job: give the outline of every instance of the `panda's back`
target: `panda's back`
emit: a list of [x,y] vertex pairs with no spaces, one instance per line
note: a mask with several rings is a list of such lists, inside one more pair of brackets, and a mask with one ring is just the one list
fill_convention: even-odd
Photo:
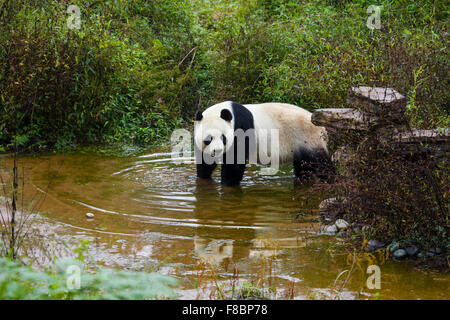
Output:
[[324,128],[316,126],[311,123],[311,113],[304,109],[294,105],[282,103],[264,103],[260,104],[250,104],[244,105],[252,114],[254,118],[254,123],[257,134],[263,128],[270,136],[270,129],[279,129],[279,142],[280,162],[287,162],[291,161],[295,150],[300,147],[310,150],[315,150],[320,149],[326,151],[326,132]]
[[249,104],[244,106],[253,113],[255,123],[267,129],[272,129],[275,125],[279,130],[283,125],[294,123],[294,127],[298,127],[300,122],[304,126],[309,126],[311,119],[311,112],[294,105],[282,103],[263,103],[261,104]]

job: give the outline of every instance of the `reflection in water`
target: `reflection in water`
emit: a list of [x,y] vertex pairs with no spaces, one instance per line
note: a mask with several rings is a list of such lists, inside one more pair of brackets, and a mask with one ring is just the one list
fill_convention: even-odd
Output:
[[232,240],[214,240],[209,242],[205,239],[201,239],[197,237],[194,240],[194,251],[198,258],[204,263],[214,266],[218,266],[223,260],[228,258],[232,258],[233,254],[233,247]]
[[[220,170],[216,170],[213,181],[197,181],[192,157],[190,163],[176,164],[171,161],[171,153],[159,152],[136,157],[116,158],[79,154],[56,155],[22,158],[20,166],[24,167],[31,195],[37,189],[48,191],[41,212],[54,223],[62,226],[59,237],[68,241],[73,237],[77,239],[90,239],[97,259],[108,265],[122,268],[147,269],[162,265],[161,272],[174,273],[189,280],[198,261],[213,266],[224,279],[231,277],[228,268],[230,263],[239,269],[240,279],[250,279],[261,270],[261,259],[272,259],[270,278],[279,291],[294,282],[297,297],[307,298],[314,294],[331,297],[330,288],[339,274],[348,268],[345,247],[340,239],[319,235],[315,211],[320,195],[311,198],[306,189],[294,186],[291,167],[283,167],[276,176],[263,176],[257,166],[250,167],[239,188],[223,188],[219,182]],[[390,262],[381,266],[382,278],[381,298],[450,298],[448,290],[450,280],[448,275],[426,273],[416,270],[409,262],[395,263]],[[345,284],[344,297],[355,297],[361,291],[365,297],[376,292],[365,287],[367,276],[363,267]],[[186,292],[194,288],[193,281],[186,281],[183,288]],[[94,213],[95,219],[85,219],[86,212]],[[10,160],[4,158],[0,166],[10,166]],[[301,220],[292,220],[300,211],[302,216]],[[47,187],[50,177],[51,185]]]

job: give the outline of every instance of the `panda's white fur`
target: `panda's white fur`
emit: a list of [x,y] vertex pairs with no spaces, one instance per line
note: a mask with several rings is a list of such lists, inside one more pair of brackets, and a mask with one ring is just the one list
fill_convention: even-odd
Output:
[[[270,141],[270,129],[279,129],[279,162],[282,163],[292,162],[294,153],[300,147],[310,150],[322,149],[327,151],[327,139],[325,128],[316,126],[311,123],[311,113],[299,107],[290,104],[274,103],[263,103],[265,104],[244,105],[253,115],[254,119],[255,131],[257,136],[258,146],[264,140],[260,133],[267,134],[268,141]],[[267,147],[270,149],[270,142]]]
[[[325,128],[317,126],[311,123],[311,113],[304,109],[290,104],[278,103],[263,103],[242,105],[252,113],[257,144],[258,146],[264,142],[267,146],[268,151],[267,153],[270,157],[270,129],[278,129],[279,135],[279,164],[293,162],[294,152],[301,147],[312,152],[314,150],[323,150],[327,155],[327,136]],[[227,141],[232,141],[234,132],[235,117],[232,108],[232,102],[228,101],[211,106],[202,113],[202,120],[195,123],[195,142],[197,147],[205,153],[214,156],[219,156],[229,148],[231,144],[223,144],[222,134],[226,136]],[[233,115],[232,121],[227,121],[221,118],[221,113],[223,109],[228,109]],[[205,145],[203,141],[207,136],[212,137],[211,144]]]

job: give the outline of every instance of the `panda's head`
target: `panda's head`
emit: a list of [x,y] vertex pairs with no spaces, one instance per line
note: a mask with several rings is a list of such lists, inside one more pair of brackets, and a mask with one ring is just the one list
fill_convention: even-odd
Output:
[[202,112],[198,111],[195,117],[195,123],[194,140],[198,149],[214,158],[222,156],[231,146],[234,138],[234,123],[233,114],[229,106],[221,104],[213,106]]

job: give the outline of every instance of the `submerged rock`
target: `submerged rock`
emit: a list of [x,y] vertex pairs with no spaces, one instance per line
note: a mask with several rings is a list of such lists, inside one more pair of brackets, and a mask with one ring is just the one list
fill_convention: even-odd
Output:
[[345,230],[349,227],[349,223],[342,219],[337,219],[335,223],[336,227],[340,230]]
[[89,212],[87,213],[86,214],[86,218],[90,219],[94,218],[94,214]]
[[409,256],[415,256],[419,251],[419,249],[415,246],[411,246],[407,248],[406,247],[406,251]]
[[402,249],[397,249],[399,250],[394,251],[393,256],[395,259],[402,259],[406,257],[407,255],[407,254],[406,250]]
[[384,247],[385,245],[385,243],[377,240],[369,240],[367,245],[369,249],[369,250],[373,251]]

